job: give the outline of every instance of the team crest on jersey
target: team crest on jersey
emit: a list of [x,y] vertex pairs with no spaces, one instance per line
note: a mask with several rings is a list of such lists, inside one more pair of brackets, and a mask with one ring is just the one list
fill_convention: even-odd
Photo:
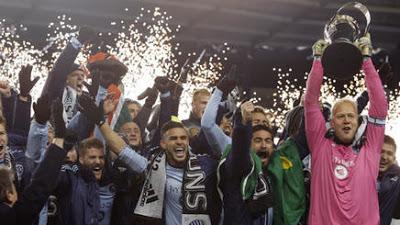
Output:
[[338,178],[340,180],[346,179],[348,177],[349,173],[348,169],[345,166],[341,165],[336,165],[335,170],[334,168],[334,173],[337,179]]

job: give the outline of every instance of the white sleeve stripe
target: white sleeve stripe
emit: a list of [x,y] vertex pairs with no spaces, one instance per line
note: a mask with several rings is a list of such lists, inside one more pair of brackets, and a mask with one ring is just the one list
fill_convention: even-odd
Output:
[[373,124],[380,125],[385,125],[386,123],[386,119],[375,118],[373,117],[368,116],[368,122]]

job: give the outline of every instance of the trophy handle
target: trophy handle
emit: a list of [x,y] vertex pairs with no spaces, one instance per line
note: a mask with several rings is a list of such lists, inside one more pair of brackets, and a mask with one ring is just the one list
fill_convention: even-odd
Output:
[[[351,9],[356,9],[361,12],[364,16],[366,21],[366,23],[365,27],[363,31],[359,31],[355,38],[356,39],[358,39],[363,36],[367,34],[369,30],[371,19],[371,15],[367,7],[364,5],[358,2],[349,2],[340,7],[336,12],[330,19],[328,23],[325,25],[324,30],[324,39],[329,43],[333,42],[330,38],[329,27],[329,25],[333,23],[341,14],[346,15],[346,13],[342,13],[345,11]],[[352,21],[356,23],[355,26],[358,30],[359,25],[354,20]]]
[[336,17],[337,13],[335,13],[335,15],[331,17],[329,21],[325,24],[324,31],[324,40],[328,42],[330,45],[332,42],[332,41],[330,37],[329,29],[329,25],[332,24],[332,23]]
[[362,12],[366,20],[366,24],[363,34],[362,32],[360,37],[357,37],[357,39],[367,34],[368,33],[371,20],[371,15],[367,7],[361,3],[357,2],[350,2],[345,4],[337,11],[337,14],[340,14],[340,12],[345,10],[349,8],[355,8]]

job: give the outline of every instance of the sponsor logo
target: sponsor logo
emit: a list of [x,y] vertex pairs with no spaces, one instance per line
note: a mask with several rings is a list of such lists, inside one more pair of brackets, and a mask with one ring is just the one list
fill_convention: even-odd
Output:
[[338,178],[340,180],[346,179],[348,177],[349,173],[348,169],[345,166],[341,165],[336,165],[335,170],[334,168],[334,173],[337,179]]
[[192,210],[207,210],[207,199],[205,191],[205,173],[202,171],[200,166],[195,162],[197,162],[194,156],[190,156],[188,164],[188,168],[186,172],[186,177],[187,181],[184,187],[184,203],[187,209]]

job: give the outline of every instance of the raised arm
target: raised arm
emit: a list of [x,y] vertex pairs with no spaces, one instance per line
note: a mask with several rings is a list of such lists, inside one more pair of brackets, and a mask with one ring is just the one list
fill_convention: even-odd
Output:
[[138,125],[141,131],[142,137],[144,138],[145,133],[145,129],[147,126],[152,110],[152,108],[156,101],[158,97],[158,91],[155,86],[147,89],[145,93],[146,94],[146,98],[145,102],[135,118],[132,119],[138,124]]
[[377,71],[376,71],[371,59],[368,58],[364,60],[362,68],[365,74],[365,81],[369,95],[370,106],[368,112],[369,116],[378,119],[385,119],[387,115],[388,107],[388,103],[386,99],[384,90],[380,79]]
[[119,159],[129,167],[133,171],[137,173],[143,173],[146,168],[148,163],[147,159],[139,154],[125,143],[123,139],[116,133],[115,133],[107,123],[100,126],[100,130],[105,139],[107,144],[115,154],[117,154]]
[[321,140],[323,138],[326,131],[325,122],[323,115],[321,111],[319,101],[320,91],[323,79],[323,70],[321,62],[320,57],[326,44],[323,40],[319,40],[314,44],[313,49],[314,55],[315,57],[313,62],[311,71],[308,77],[306,89],[304,102],[305,122],[306,134],[309,147],[311,153],[315,150],[318,150],[318,140]]
[[254,105],[250,102],[246,102],[241,105],[241,113],[236,113],[234,117],[235,122],[232,137],[232,145],[231,152],[226,156],[225,170],[230,176],[237,177],[238,180],[242,180],[243,176],[244,176],[250,172],[252,166],[250,156],[251,139],[252,135],[251,124],[251,113],[254,109]]
[[369,96],[369,100],[370,104],[368,114],[368,125],[366,133],[366,145],[372,154],[373,158],[370,160],[377,164],[379,163],[381,147],[383,143],[384,132],[385,128],[385,120],[387,115],[388,107],[388,103],[386,99],[384,90],[379,75],[374,66],[370,57],[372,53],[372,46],[370,36],[368,32],[364,37],[360,38],[356,43],[362,54],[364,58],[362,68],[364,72],[365,76],[365,82]]
[[78,38],[73,37],[67,45],[57,60],[52,71],[49,74],[42,91],[42,95],[49,94],[50,100],[51,101],[57,97],[61,98],[69,71],[84,44],[86,43],[95,36],[95,32],[91,29],[87,27],[82,27],[79,32]]
[[52,71],[50,71],[42,91],[42,95],[48,94],[52,98],[50,99],[54,99],[57,97],[61,98],[67,78],[68,72],[73,64],[82,46],[82,45],[77,39],[73,37],[61,54],[57,60]]
[[[81,105],[83,114],[89,119],[92,123],[97,125],[107,144],[114,153],[131,169],[136,173],[140,173],[144,172],[146,168],[148,163],[146,158],[138,154],[137,152],[130,148],[120,136],[112,130],[110,126],[105,122],[102,102],[99,107],[95,104],[93,100],[86,96],[81,96],[79,99],[79,104]],[[112,99],[106,99],[106,101],[112,101]]]
[[42,159],[45,151],[47,147],[48,137],[48,129],[47,122],[50,117],[50,106],[48,100],[47,95],[41,96],[33,106],[35,112],[34,117],[31,122],[28,137],[26,150],[25,155],[30,162],[31,160],[30,166],[32,170],[35,166],[35,164],[39,163]]
[[201,128],[204,132],[206,138],[211,147],[217,150],[221,153],[225,150],[226,146],[232,142],[231,138],[224,133],[220,127],[216,124],[216,120],[218,109],[219,104],[222,98],[223,92],[216,87],[208,102],[201,120]]
[[66,151],[62,148],[63,144],[63,139],[56,139],[54,143],[50,145],[48,150],[45,155],[43,161],[39,165],[32,178],[31,183],[27,187],[23,193],[21,199],[15,204],[16,211],[25,216],[17,217],[17,224],[28,224],[32,223],[37,216],[47,200],[51,192],[55,189],[57,182],[57,178],[60,172],[60,169],[66,155]]
[[177,116],[179,104],[180,99],[179,99],[182,89],[180,85],[171,80],[166,77],[156,77],[155,82],[155,86],[160,93],[160,100],[161,102],[160,107],[160,111],[158,121],[158,126],[154,130],[154,134],[150,142],[150,146],[154,147],[159,146],[161,138],[161,129],[162,125],[171,120],[171,116]]
[[58,177],[60,173],[61,166],[64,161],[67,152],[73,147],[69,144],[70,138],[66,137],[66,129],[62,114],[63,110],[63,106],[60,100],[58,99],[53,102],[51,109],[55,130],[55,137],[45,154],[43,161],[38,166],[32,177],[31,182],[25,190],[20,200],[15,204],[16,213],[22,216],[17,217],[17,224],[31,224],[37,216],[50,195],[55,189],[58,182]]
[[31,79],[32,66],[30,65],[22,66],[22,67],[18,75],[20,93],[18,95],[15,91],[11,90],[11,96],[7,97],[8,96],[3,95],[3,103],[4,115],[7,121],[7,129],[9,133],[17,134],[22,136],[26,138],[27,137],[30,124],[31,110],[31,99],[30,92],[39,79],[39,77],[37,77],[32,80]]
[[385,121],[387,113],[388,107],[388,103],[386,99],[383,87],[371,59],[369,58],[364,61],[363,68],[365,75],[365,81],[369,95],[369,100],[370,102],[368,114],[368,125],[366,133],[366,144],[375,154],[375,162],[379,162],[381,147],[383,144],[383,140],[385,129]]
[[29,128],[31,108],[31,99],[27,97],[23,98],[14,91],[10,89],[11,96],[2,95],[3,111],[3,115],[7,121],[7,128],[8,132],[24,136],[25,137],[27,136]]

